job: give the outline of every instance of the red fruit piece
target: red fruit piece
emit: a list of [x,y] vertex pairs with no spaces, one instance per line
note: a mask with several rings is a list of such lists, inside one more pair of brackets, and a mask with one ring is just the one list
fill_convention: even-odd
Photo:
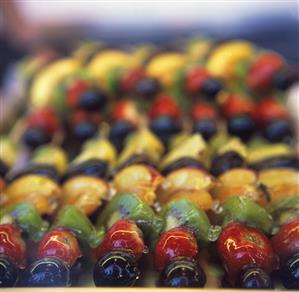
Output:
[[5,187],[5,183],[3,178],[1,176],[0,179],[0,193],[2,193],[2,191],[3,191]]
[[299,219],[295,219],[295,220],[285,224],[281,227],[279,231],[271,240],[272,245],[274,250],[277,254],[283,260],[285,260],[292,255],[299,252]]
[[203,82],[207,80],[210,76],[210,75],[206,69],[201,67],[196,67],[198,68],[194,68],[187,72],[185,80],[185,85],[188,92],[192,94],[196,94],[200,92]]
[[252,101],[249,100],[236,94],[230,94],[226,99],[222,107],[222,110],[225,117],[228,118],[232,117],[239,114],[243,114],[246,113],[252,116],[255,110],[255,107]]
[[217,117],[217,112],[214,106],[211,105],[206,103],[198,102],[192,107],[191,116],[194,121],[198,120],[207,119],[216,119]]
[[199,250],[195,236],[190,232],[180,227],[176,227],[164,233],[160,238],[156,245],[155,252],[155,266],[158,271],[162,271],[171,260],[177,257],[184,257],[195,260],[197,259]]
[[89,89],[91,87],[89,82],[85,80],[76,80],[72,82],[68,88],[67,91],[66,96],[67,94],[67,103],[70,108],[74,108],[78,107],[79,103],[80,94],[85,91]]
[[174,99],[170,96],[164,95],[159,95],[153,103],[150,110],[149,115],[151,119],[154,119],[162,116],[166,116],[178,119],[180,118],[181,114],[180,110],[177,104]]
[[120,87],[122,92],[126,93],[130,93],[135,91],[136,86],[137,82],[145,77],[145,72],[140,68],[136,68],[125,72],[120,81]]
[[37,258],[50,257],[55,257],[59,259],[65,263],[68,267],[72,267],[75,263],[80,256],[81,258],[81,252],[76,238],[73,234],[68,231],[61,229],[57,229],[47,233],[42,239],[39,244],[37,254]]
[[27,119],[27,125],[29,128],[32,127],[38,127],[44,129],[48,134],[53,135],[59,128],[59,121],[57,115],[53,109],[51,108],[40,108],[42,109],[38,109],[31,113],[30,114]]
[[91,124],[99,125],[102,120],[101,114],[98,112],[87,113],[87,112],[81,110],[77,110],[75,111],[74,111],[71,117],[71,124],[74,125],[86,121],[93,123]]
[[266,124],[271,121],[275,119],[287,119],[289,118],[289,114],[286,108],[281,104],[273,97],[269,97],[264,99],[259,102],[256,108],[256,114],[255,112],[256,120],[261,124]]
[[8,257],[11,258],[14,263],[20,268],[24,268],[25,266],[25,254],[26,246],[24,241],[21,236],[20,230],[15,226],[11,224],[1,224],[0,227],[0,254]]
[[258,91],[263,91],[271,88],[271,83],[273,75],[281,69],[285,64],[284,60],[278,55],[274,53],[265,53],[258,55],[249,67],[249,71],[246,80],[247,85],[253,90]]
[[139,117],[137,109],[135,104],[134,103],[134,102],[127,100],[123,100],[125,101],[119,101],[114,107],[111,114],[111,117],[113,121],[124,120],[132,122],[134,124],[138,124]]
[[141,230],[137,227],[135,223],[125,219],[123,219],[115,223],[107,232],[100,246],[97,248],[96,253],[97,258],[101,257],[109,252],[113,250],[126,250],[132,253],[136,258],[136,259],[140,258],[143,253],[145,248],[142,236]]
[[276,268],[277,264],[275,256],[269,240],[264,234],[254,228],[248,227],[238,223],[234,223],[224,228],[219,237],[217,243],[217,249],[218,253],[221,258],[228,275],[234,281],[244,266],[254,265],[262,269],[267,273],[271,272]]

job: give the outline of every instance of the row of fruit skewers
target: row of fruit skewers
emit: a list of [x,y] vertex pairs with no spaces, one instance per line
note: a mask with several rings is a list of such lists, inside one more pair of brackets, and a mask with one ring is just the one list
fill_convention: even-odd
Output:
[[[289,115],[285,108],[282,95],[295,79],[290,69],[282,57],[272,52],[264,51],[247,42],[235,41],[218,44],[206,39],[198,39],[186,44],[185,48],[175,52],[169,51],[162,52],[152,46],[141,46],[128,50],[109,49],[93,44],[84,45],[67,58],[53,61],[48,64],[27,60],[27,66],[32,68],[27,92],[29,97],[30,107],[25,123],[24,140],[29,146],[34,147],[48,142],[60,136],[63,129],[67,141],[71,136],[78,140],[84,140],[98,134],[99,125],[104,121],[114,124],[111,130],[112,136],[123,130],[131,131],[140,125],[140,116],[147,116],[149,125],[155,133],[167,132],[164,138],[181,130],[186,117],[192,116],[192,127],[207,139],[217,131],[217,121],[226,119],[228,131],[233,135],[237,135],[246,140],[250,138],[257,130],[261,130],[269,141],[276,142],[292,136],[292,129]],[[275,87],[281,88],[283,91],[274,91]],[[236,89],[242,83],[242,90]]]
[[[60,199],[87,202],[85,197],[80,198],[81,190],[89,186],[94,186],[88,189],[95,201],[90,203],[91,213],[97,209],[99,199],[111,192],[108,182],[112,176],[112,188],[118,192],[123,191],[129,191],[140,192],[147,203],[152,204],[156,202],[156,196],[163,204],[176,186],[182,183],[180,169],[186,167],[190,168],[190,178],[183,175],[185,180],[183,183],[194,185],[198,184],[200,188],[212,193],[218,199],[230,193],[232,189],[231,184],[237,187],[242,185],[246,188],[249,184],[248,192],[258,200],[260,191],[258,186],[267,180],[267,169],[280,167],[298,169],[298,158],[292,147],[285,144],[266,144],[261,140],[252,141],[247,146],[237,138],[221,133],[215,137],[207,144],[199,134],[179,135],[170,143],[168,152],[164,154],[165,148],[162,142],[149,130],[145,128],[137,131],[129,136],[119,156],[115,147],[107,139],[101,138],[92,139],[84,144],[81,151],[68,167],[67,153],[57,146],[45,145],[38,148],[33,153],[31,161],[25,169],[10,172],[6,177],[7,186],[0,202],[2,206],[17,200],[23,200],[27,197],[25,185],[31,188],[31,193],[38,191],[39,185],[47,184],[48,188],[44,187],[44,201],[43,208],[51,214],[57,207]],[[2,138],[1,143],[1,162],[4,167],[3,178],[5,170],[5,164],[12,165],[16,156],[9,140]],[[25,176],[36,174],[42,177],[34,183]],[[286,184],[296,178],[286,173],[282,177]],[[91,178],[82,180],[72,178],[80,174],[87,174]],[[206,195],[210,202],[210,208],[212,200],[211,196]],[[101,182],[95,181],[94,177],[101,178]],[[151,167],[143,167],[144,163],[151,165]],[[238,168],[237,173],[233,172],[233,168]],[[295,192],[290,187],[289,192]],[[217,180],[211,175],[218,176]],[[193,173],[196,178],[193,182]],[[34,200],[42,199],[40,196]],[[266,183],[271,182],[271,177]],[[132,163],[136,167],[131,167]],[[51,204],[47,205],[48,200]]]
[[[159,284],[165,286],[204,286],[207,277],[199,266],[200,250],[210,243],[216,241],[217,250],[226,271],[229,285],[243,287],[268,288],[273,285],[269,274],[278,267],[275,254],[280,255],[282,281],[287,288],[298,288],[298,219],[298,166],[289,145],[253,145],[251,149],[238,140],[224,135],[212,140],[208,150],[202,138],[196,134],[180,142],[181,137],[177,138],[169,152],[163,156],[164,147],[157,137],[148,130],[142,129],[129,138],[115,165],[117,152],[106,139],[91,140],[68,168],[65,153],[57,147],[49,146],[37,150],[33,157],[36,166],[6,177],[7,185],[1,193],[1,222],[14,222],[35,239],[42,235],[34,235],[38,226],[47,229],[37,213],[51,215],[60,204],[64,205],[54,221],[51,229],[40,242],[34,260],[21,275],[21,285],[33,286],[54,285],[69,285],[71,280],[70,271],[82,253],[77,241],[95,248],[97,261],[94,268],[94,282],[98,286],[117,285],[122,286],[133,285],[141,275],[137,264],[147,246],[154,255],[156,268],[161,274]],[[13,227],[0,224],[4,228],[2,240],[4,254],[3,265],[3,285],[13,285],[17,280],[16,271],[13,267],[14,261],[21,269],[25,266],[16,261],[24,258],[24,246],[21,239],[11,246],[6,238],[19,238],[18,233]],[[117,193],[103,210],[99,210],[100,215],[96,222],[96,230],[85,216],[93,216],[105,198],[109,200],[110,178],[113,174],[112,186]],[[273,226],[282,230],[272,238],[275,253],[267,237],[273,230]],[[151,208],[157,201],[162,209],[157,216]],[[57,171],[64,172],[61,188],[57,179]],[[17,256],[9,250],[16,245],[22,252]],[[204,170],[210,167],[218,179],[214,178]],[[223,226],[222,232],[218,226],[211,225],[210,219]],[[213,200],[221,203],[216,209],[213,205]],[[258,174],[249,169],[245,165],[258,170]],[[265,210],[267,205],[273,216]],[[33,204],[35,208],[21,203]],[[9,232],[15,232],[13,237]],[[282,166],[287,168],[277,169]]]

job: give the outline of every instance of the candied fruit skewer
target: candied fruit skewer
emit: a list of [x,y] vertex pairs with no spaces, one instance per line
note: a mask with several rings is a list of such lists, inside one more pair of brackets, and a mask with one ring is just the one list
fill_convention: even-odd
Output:
[[48,229],[48,223],[41,218],[37,211],[32,205],[25,203],[18,204],[12,205],[10,207],[2,208],[0,212],[0,261],[1,265],[0,282],[0,287],[12,287],[18,284],[22,271],[26,266],[27,258],[26,254],[29,244],[26,244],[25,238],[26,239],[30,240],[30,245],[33,242],[38,241]]
[[94,266],[94,270],[93,274],[94,280],[96,286],[134,286],[136,282],[141,276],[141,271],[139,264],[142,255],[147,252],[148,248],[146,248],[145,244],[151,249],[159,235],[163,222],[153,211],[149,206],[133,193],[119,193],[114,196],[97,219],[96,226],[104,227],[107,231],[103,240],[96,250],[96,255],[97,261]]
[[51,215],[58,209],[62,194],[60,186],[60,175],[62,175],[67,166],[67,158],[65,152],[60,147],[52,145],[43,145],[35,150],[32,155],[32,159],[27,166],[17,170],[13,170],[6,175],[6,186],[2,194],[0,203],[1,207],[6,207],[18,203],[29,203],[34,205],[40,214],[45,215]]
[[222,230],[218,238],[216,243],[218,255],[221,260],[226,273],[225,276],[226,284],[232,287],[255,289],[268,289],[273,287],[272,279],[270,274],[278,268],[278,260],[272,248],[270,241],[265,234],[270,234],[273,226],[273,220],[271,216],[266,210],[259,206],[250,199],[245,197],[235,197],[228,198],[223,204],[221,213],[222,219]]
[[27,287],[61,287],[75,285],[77,282],[83,270],[83,266],[82,257],[84,252],[88,249],[97,247],[103,238],[103,230],[99,229],[97,231],[87,217],[76,206],[67,205],[60,209],[49,231],[43,235],[39,242],[33,261],[26,268],[23,273],[21,281],[21,285]]
[[206,280],[206,275],[199,263],[201,249],[205,247],[209,244],[209,231],[211,226],[207,215],[199,208],[194,205],[191,201],[186,198],[175,199],[163,206],[160,214],[164,221],[162,233],[157,241],[154,252],[155,269],[160,273],[158,284],[159,286],[176,288],[181,287],[201,287],[205,286]]
[[112,167],[115,163],[116,155],[116,150],[112,144],[105,138],[89,139],[82,147],[82,151],[77,156],[70,164],[68,169],[63,177],[61,186],[63,194],[61,200],[62,205],[68,204],[77,206],[85,215],[90,216],[97,211],[102,204],[104,200],[108,199],[110,191],[109,180]]

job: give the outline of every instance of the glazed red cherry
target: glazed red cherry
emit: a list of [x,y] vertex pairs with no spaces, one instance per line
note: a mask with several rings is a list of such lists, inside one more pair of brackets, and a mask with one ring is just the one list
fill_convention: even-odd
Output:
[[121,92],[126,93],[131,93],[135,91],[136,85],[137,84],[139,80],[143,79],[145,77],[145,73],[143,69],[141,68],[135,68],[133,69],[128,71],[123,74],[120,81],[120,86]]
[[122,250],[127,251],[133,255],[137,259],[141,257],[145,249],[144,242],[143,242],[141,230],[136,226],[136,224],[128,220],[123,219],[115,223],[107,232],[104,239],[99,247],[97,248],[96,253],[97,258],[99,258],[113,250]]
[[149,113],[150,118],[153,119],[163,116],[172,117],[170,118],[179,119],[181,115],[180,109],[174,99],[170,96],[166,95],[161,95],[157,97],[153,103]]
[[95,125],[99,125],[102,120],[102,117],[100,113],[99,112],[95,112],[89,113],[82,110],[76,110],[72,113],[71,118],[71,124],[74,125],[78,124],[82,122],[88,121],[94,124]]
[[275,97],[267,97],[262,100],[257,104],[256,109],[255,115],[256,119],[260,124],[264,125],[275,120],[285,120],[289,118],[289,114],[286,108],[281,104],[278,101]]
[[25,243],[21,237],[21,234],[19,229],[15,226],[11,224],[1,224],[0,227],[0,255],[3,255],[12,260],[12,261],[17,267],[22,268],[25,266],[25,253],[26,247]]
[[280,229],[278,233],[272,237],[271,241],[273,248],[276,253],[282,259],[280,260],[285,260],[295,253],[299,253],[299,219],[297,219],[283,225]]
[[249,87],[250,88],[255,91],[264,91],[270,89],[272,84],[272,79],[275,73],[282,69],[285,65],[284,60],[278,55],[274,53],[267,53],[269,52],[258,55],[257,57],[252,63],[249,68],[248,75],[246,79],[246,82]]
[[189,93],[194,95],[197,94],[202,94],[208,97],[215,97],[220,90],[222,89],[222,85],[220,81],[216,79],[212,78],[206,69],[202,67],[197,67],[187,72],[185,81],[186,85],[186,89]]
[[136,106],[133,101],[127,100],[123,100],[118,102],[117,102],[113,109],[111,113],[111,119],[114,121],[124,120],[129,121],[133,124],[135,125],[138,124],[139,116],[138,117],[138,112]]
[[84,80],[74,80],[70,85],[67,90],[67,103],[70,108],[76,108],[79,106],[80,96],[81,93],[89,89],[90,87],[90,85],[88,81]]
[[272,272],[276,267],[276,259],[274,252],[268,239],[264,234],[256,229],[238,223],[234,223],[224,228],[219,237],[217,243],[217,250],[220,257],[229,276],[234,281],[246,266],[254,266],[260,268],[267,273]]
[[210,75],[206,69],[202,67],[196,67],[198,68],[194,68],[187,72],[185,79],[185,84],[187,91],[191,94],[196,94],[200,93],[201,90],[204,83],[210,76]]
[[198,120],[207,119],[216,119],[218,115],[216,110],[215,107],[207,103],[200,102],[198,103],[197,103],[193,106],[192,107],[191,116],[194,121]]
[[162,271],[170,262],[172,260],[179,257],[184,257],[190,259],[196,260],[198,256],[198,247],[196,239],[194,235],[190,232],[180,227],[176,227],[164,233],[159,239],[156,245],[155,252],[155,266],[158,271]]
[[27,127],[30,128],[39,128],[45,130],[45,131],[48,135],[52,135],[58,130],[59,126],[59,121],[57,115],[53,109],[51,108],[43,108],[35,111],[30,114],[27,119]]
[[222,107],[222,110],[225,117],[228,118],[232,117],[236,115],[243,114],[253,115],[255,111],[255,107],[252,101],[249,100],[236,94],[230,94],[226,99]]
[[77,259],[81,257],[81,252],[76,237],[68,231],[61,229],[57,229],[47,233],[42,239],[39,244],[37,254],[37,258],[53,257],[57,258],[64,262],[68,267],[72,267],[75,263]]

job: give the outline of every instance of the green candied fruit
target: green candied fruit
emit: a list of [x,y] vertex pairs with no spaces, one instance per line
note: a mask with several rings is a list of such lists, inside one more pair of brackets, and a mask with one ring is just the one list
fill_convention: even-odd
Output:
[[271,233],[273,225],[273,218],[264,208],[260,206],[250,199],[246,197],[242,196],[235,196],[227,198],[222,206],[223,210],[220,214],[223,220],[223,225],[233,221],[237,221],[245,224],[252,227],[259,229],[267,234]]
[[162,218],[165,220],[164,231],[170,230],[175,227],[184,226],[188,228],[193,231],[201,247],[206,247],[211,240],[211,225],[208,217],[206,213],[200,209],[187,199],[183,198],[171,201],[162,208],[161,213]]
[[271,204],[267,206],[267,210],[272,216],[274,220],[276,228],[277,227],[278,228],[289,221],[293,220],[294,219],[299,218],[299,196],[295,196],[293,197],[288,197]]
[[154,212],[152,208],[145,203],[137,196],[131,193],[120,193],[115,195],[97,219],[96,226],[102,226],[108,229],[116,222],[120,219],[126,218],[135,221],[140,228],[144,234],[145,238],[148,238],[152,246],[160,234],[163,224],[163,220],[158,216]]
[[6,207],[0,210],[0,223],[16,223],[21,229],[27,235],[30,240],[35,241],[39,241],[42,237],[47,231],[49,226],[47,222],[43,220],[38,212],[34,206],[30,204],[26,203],[21,203]]
[[86,215],[76,207],[71,205],[66,205],[61,208],[56,217],[52,226],[52,229],[60,227],[66,228],[74,233],[80,242],[93,248],[97,247],[101,242],[104,236],[104,229],[102,228],[96,229]]

